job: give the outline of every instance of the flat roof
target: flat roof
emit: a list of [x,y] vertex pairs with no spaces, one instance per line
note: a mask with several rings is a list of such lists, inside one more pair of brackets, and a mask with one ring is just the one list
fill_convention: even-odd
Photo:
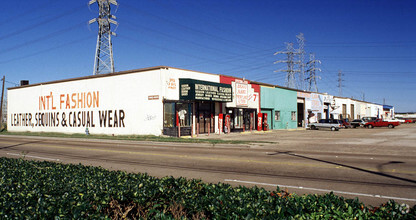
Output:
[[190,71],[205,74],[222,76],[229,77],[237,79],[246,80],[250,81],[250,83],[260,85],[284,89],[294,91],[308,93],[313,93],[332,96],[336,98],[343,98],[366,103],[380,105],[378,104],[359,100],[351,98],[344,97],[340,97],[332,95],[325,93],[302,90],[276,85],[265,83],[254,81],[247,79],[239,77],[232,76],[221,74],[217,74],[198,71],[179,68],[167,66],[155,66],[151,67],[129,70],[116,72],[114,73],[101,74],[85,76],[60,80],[56,80],[47,82],[31,84],[20,86],[7,88],[8,90],[12,90],[22,88],[32,87],[35,86],[52,84],[66,82],[82,80],[98,78],[114,76],[148,71],[162,69],[175,69],[179,70]]

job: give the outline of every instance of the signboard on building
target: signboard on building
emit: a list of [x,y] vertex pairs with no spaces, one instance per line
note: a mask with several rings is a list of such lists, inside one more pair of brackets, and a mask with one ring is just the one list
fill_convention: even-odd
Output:
[[235,86],[236,104],[238,106],[248,106],[248,100],[249,96],[248,93],[249,87],[247,82],[241,81],[237,82],[237,80],[236,79]]
[[231,85],[211,82],[204,81],[191,79],[180,79],[179,82],[179,100],[190,100],[207,101],[228,102],[232,102],[232,89]]

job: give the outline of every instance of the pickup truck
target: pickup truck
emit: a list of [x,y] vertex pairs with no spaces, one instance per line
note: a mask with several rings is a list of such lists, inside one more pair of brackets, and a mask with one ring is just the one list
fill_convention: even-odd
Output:
[[399,122],[389,121],[384,121],[381,119],[376,119],[375,121],[367,122],[365,125],[365,127],[369,128],[380,127],[384,127],[395,128],[393,127],[397,126],[401,124]]

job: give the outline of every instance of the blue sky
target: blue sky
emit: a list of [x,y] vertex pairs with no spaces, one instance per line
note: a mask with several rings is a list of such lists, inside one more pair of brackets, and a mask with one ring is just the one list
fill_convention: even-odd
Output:
[[[315,53],[316,59],[321,60],[318,87],[319,91],[339,96],[338,79],[338,70],[343,72],[342,96],[360,99],[364,96],[366,101],[394,105],[397,111],[416,111],[416,0],[344,0],[304,0],[300,1],[288,0],[142,0],[118,0],[119,8],[113,10],[119,24],[115,32],[119,35],[113,39],[113,49],[116,71],[120,71],[162,65],[220,74],[231,75],[257,81],[285,86],[285,73],[273,71],[286,68],[284,64],[273,64],[274,61],[286,59],[284,55],[272,55],[277,51],[285,50],[285,42],[293,42],[297,48],[296,35],[302,32],[306,40],[305,47],[306,53]],[[11,87],[22,79],[26,79],[33,83],[91,75],[93,70],[98,24],[87,25],[88,20],[98,16],[97,6],[87,7],[87,0],[65,1],[36,0],[4,1],[0,10],[0,74],[6,76],[6,86]]]

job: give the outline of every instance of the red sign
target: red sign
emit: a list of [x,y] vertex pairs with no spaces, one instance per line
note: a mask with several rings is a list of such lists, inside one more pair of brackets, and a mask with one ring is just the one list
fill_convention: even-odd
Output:
[[258,129],[257,127],[258,131],[261,131],[262,129],[262,123],[263,125],[262,116],[263,114],[262,113],[258,113]]
[[218,125],[219,133],[221,134],[223,131],[223,115],[221,112],[218,117]]

